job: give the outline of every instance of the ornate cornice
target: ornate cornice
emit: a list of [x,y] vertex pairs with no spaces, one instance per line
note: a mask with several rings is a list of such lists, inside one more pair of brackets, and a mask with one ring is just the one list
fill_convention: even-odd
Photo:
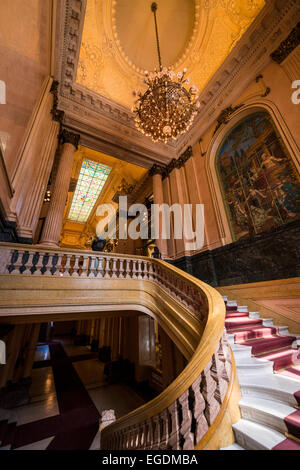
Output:
[[152,142],[135,129],[133,115],[128,109],[81,86],[76,83],[76,75],[86,4],[86,0],[60,0],[57,12],[57,29],[55,78],[59,80],[58,99],[59,108],[65,111],[64,127],[78,130],[87,145],[93,144],[93,148],[136,163],[148,168],[154,163],[163,166],[179,156],[187,146],[194,145],[215,121],[223,109],[234,103],[251,82],[270,61],[270,54],[286,37],[287,31],[295,27],[300,18],[297,0],[269,0],[259,15],[226,59],[200,95],[201,106],[194,125],[187,134],[181,136],[176,142],[166,145]]
[[54,121],[59,122],[61,125],[63,122],[65,112],[57,109],[58,103],[58,93],[59,83],[57,80],[53,80],[51,87],[49,92],[53,94],[53,106],[51,112]]
[[199,100],[201,104],[198,115],[188,134],[182,136],[178,139],[177,148],[178,153],[188,145],[194,145],[214,123],[222,110],[234,103],[248,86],[270,61],[270,54],[285,38],[288,31],[295,27],[300,19],[300,12],[298,6],[298,0],[269,0],[264,8],[216,73],[200,95]]
[[59,136],[59,140],[60,144],[70,143],[71,144],[77,149],[78,149],[78,147],[80,139],[80,135],[72,132],[68,130],[64,129],[60,132]]
[[292,30],[288,37],[283,41],[281,43],[279,47],[270,55],[271,57],[276,63],[281,64],[288,56],[300,43],[300,23],[298,23],[296,27]]
[[191,145],[181,154],[181,156],[177,159],[172,159],[170,163],[166,166],[159,165],[155,164],[152,167],[149,171],[149,174],[152,176],[158,174],[162,175],[162,179],[166,178],[174,169],[179,169],[183,167],[184,165],[193,154]]

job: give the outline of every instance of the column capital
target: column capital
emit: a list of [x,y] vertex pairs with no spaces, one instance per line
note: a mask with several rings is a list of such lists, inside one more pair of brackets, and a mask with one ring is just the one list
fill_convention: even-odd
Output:
[[161,165],[155,164],[150,168],[149,172],[150,176],[153,176],[158,174],[162,176],[166,173],[166,167]]
[[78,148],[78,147],[80,139],[80,135],[72,132],[65,129],[63,129],[60,134],[59,137],[59,142],[62,144],[69,143],[73,145],[77,150]]
[[161,178],[164,179],[176,168],[179,169],[183,167],[186,162],[193,154],[192,148],[190,145],[180,156],[178,159],[173,158],[167,166],[157,165],[159,164],[154,164],[149,171],[149,174],[152,176],[159,174],[163,177]]

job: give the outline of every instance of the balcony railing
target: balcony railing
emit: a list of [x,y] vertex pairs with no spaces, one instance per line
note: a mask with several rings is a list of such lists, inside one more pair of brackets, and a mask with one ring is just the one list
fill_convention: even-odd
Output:
[[[89,298],[89,289],[110,293],[109,302],[126,302],[126,289],[131,302],[150,311],[177,342],[178,346],[189,361],[185,369],[158,397],[106,427],[101,433],[101,449],[163,449],[188,450],[201,447],[204,438],[220,422],[220,418],[232,389],[234,378],[231,351],[224,332],[225,306],[221,296],[211,287],[165,262],[155,259],[127,255],[57,249],[48,249],[37,246],[19,245],[10,245],[2,243],[0,247],[0,273],[6,300],[0,306],[8,314],[14,310],[15,301],[10,299],[11,285],[8,281],[14,278],[14,287],[23,286],[26,279],[31,279],[24,290],[35,289],[34,279],[39,280],[39,291],[45,290],[51,306],[51,294],[64,283],[68,286],[72,284],[72,289],[81,290],[80,299],[81,304],[87,305]],[[40,294],[35,301],[28,295],[23,305],[26,309],[35,302],[41,305]],[[96,299],[99,305],[105,306],[106,299],[103,295]],[[72,279],[89,280],[88,284],[79,282],[73,283]],[[55,298],[56,305],[61,302]],[[22,308],[18,300],[18,309]],[[67,302],[64,297],[62,304]]]

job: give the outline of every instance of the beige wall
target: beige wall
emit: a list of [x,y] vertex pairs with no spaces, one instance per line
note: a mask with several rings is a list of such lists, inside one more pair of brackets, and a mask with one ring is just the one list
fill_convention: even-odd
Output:
[[[300,45],[280,66],[272,60],[261,72],[263,79],[252,82],[232,105],[233,108],[242,104],[231,116],[228,123],[223,125],[216,131],[217,121],[202,135],[199,132],[199,139],[193,146],[193,155],[180,170],[174,169],[163,182],[164,190],[164,202],[171,204],[178,203],[183,204],[187,202],[192,204],[201,203],[205,205],[205,242],[202,250],[191,252],[186,251],[183,242],[176,240],[168,243],[168,257],[173,258],[179,258],[224,245],[233,242],[226,214],[215,168],[215,160],[218,149],[227,134],[236,123],[247,115],[259,110],[265,110],[269,112],[299,172],[300,170],[300,105],[294,105],[291,98],[293,93],[292,84],[293,80],[300,77]],[[265,96],[266,87],[270,87],[270,93]]]
[[1,142],[6,141],[4,156],[9,176],[12,180],[18,162],[19,152],[25,137],[26,131],[29,126],[33,111],[41,95],[43,84],[50,72],[50,50],[51,0],[0,0],[0,79],[6,83],[6,105],[1,105],[0,124]]

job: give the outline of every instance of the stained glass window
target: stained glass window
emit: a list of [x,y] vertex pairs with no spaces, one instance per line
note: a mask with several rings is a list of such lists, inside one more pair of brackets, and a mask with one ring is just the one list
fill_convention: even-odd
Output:
[[69,213],[69,220],[77,222],[86,222],[97,200],[110,173],[111,168],[95,161],[84,159],[81,168]]
[[252,115],[241,121],[233,128],[222,143],[217,156],[216,163],[227,212],[233,234],[235,240],[255,235],[300,218],[300,178],[295,166],[269,114],[265,112],[260,112]]

